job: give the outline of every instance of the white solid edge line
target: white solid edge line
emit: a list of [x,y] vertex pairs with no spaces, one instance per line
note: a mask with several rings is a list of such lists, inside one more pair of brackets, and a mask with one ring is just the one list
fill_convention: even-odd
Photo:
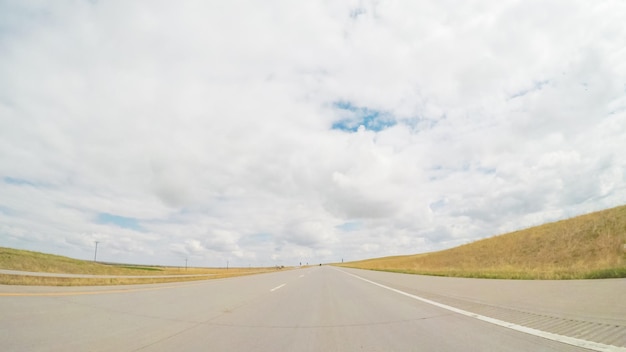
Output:
[[384,285],[341,270],[335,269],[341,272],[377,286],[420,301],[460,314],[490,323],[514,330],[536,336],[545,338],[551,340],[597,351],[612,352],[626,352],[626,348],[594,342],[547,332],[519,325],[477,314],[440,303],[424,298],[396,289]]
[[286,284],[282,284],[276,287],[271,289],[270,292],[276,291],[277,290],[281,288],[287,284],[285,283]]

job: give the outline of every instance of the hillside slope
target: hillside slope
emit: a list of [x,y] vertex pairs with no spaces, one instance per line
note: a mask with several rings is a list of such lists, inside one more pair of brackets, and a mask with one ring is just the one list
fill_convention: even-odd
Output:
[[73,274],[103,275],[108,276],[112,275],[117,277],[64,277],[33,275],[23,275],[12,273],[0,272],[0,285],[6,284],[13,285],[71,286],[103,285],[143,284],[215,279],[275,271],[275,268],[220,268],[145,266],[140,265],[104,263],[74,259],[62,256],[31,251],[0,247],[0,269],[48,273]]
[[493,278],[534,279],[568,279],[626,277],[626,206],[618,207],[547,224],[486,239],[443,251],[416,255],[389,257],[346,263],[345,266],[369,269],[433,275]]

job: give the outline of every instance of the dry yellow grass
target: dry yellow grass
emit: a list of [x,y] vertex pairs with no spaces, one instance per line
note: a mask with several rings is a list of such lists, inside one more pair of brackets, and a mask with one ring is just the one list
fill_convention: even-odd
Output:
[[134,278],[126,278],[122,277],[110,278],[77,278],[57,277],[29,276],[0,274],[0,284],[12,285],[45,286],[91,286],[114,285],[146,284],[163,283],[206,280],[224,278],[264,273],[276,270],[272,268],[245,268],[232,268],[227,270],[222,268],[220,272],[210,276],[195,276],[191,277],[187,276],[171,277],[164,278],[160,277]]
[[62,256],[37,252],[0,247],[0,269],[16,270],[38,272],[80,274],[105,275],[164,275],[213,273],[212,269],[203,269],[189,268],[186,273],[184,268],[149,266],[123,265],[113,265],[90,261],[79,260]]
[[[140,284],[201,280],[240,276],[274,271],[274,268],[187,268],[173,267],[106,264],[80,260],[50,254],[0,247],[0,269],[51,273],[74,274],[131,276],[153,276],[176,275],[180,277],[170,277],[166,278],[158,277],[136,278],[129,277],[111,278],[79,278],[57,277],[31,276],[0,274],[0,284],[28,285],[67,286],[98,285]],[[186,275],[206,275],[192,277]]]
[[626,254],[623,247],[626,242],[626,206],[614,208],[486,239],[447,250],[424,254],[373,259],[344,264],[348,266],[367,269],[449,276],[526,279],[566,279],[626,277]]

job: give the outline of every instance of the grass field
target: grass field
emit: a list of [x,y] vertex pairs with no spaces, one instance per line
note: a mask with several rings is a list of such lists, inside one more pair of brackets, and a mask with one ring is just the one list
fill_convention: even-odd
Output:
[[[95,285],[144,284],[213,279],[253,274],[274,271],[274,268],[188,268],[152,266],[141,266],[121,264],[108,264],[79,260],[57,255],[0,247],[0,269],[53,273],[74,274],[103,275],[138,276],[146,276],[146,278],[78,278],[31,276],[0,274],[0,284],[27,285],[70,286]],[[150,277],[150,276],[179,275],[179,277],[167,278]],[[184,276],[184,275],[206,275],[194,277]]]
[[610,209],[477,241],[469,244],[442,251],[424,254],[379,258],[347,263],[342,266],[366,269],[430,275],[484,278],[515,279],[581,279],[626,277],[626,205]]

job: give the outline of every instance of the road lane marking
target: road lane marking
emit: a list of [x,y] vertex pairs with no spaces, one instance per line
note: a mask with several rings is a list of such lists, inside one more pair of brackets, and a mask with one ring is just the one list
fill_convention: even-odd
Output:
[[299,278],[302,278],[306,275],[300,275]]
[[374,285],[411,298],[460,314],[483,321],[524,333],[571,345],[596,351],[611,352],[626,352],[626,348],[594,342],[567,336],[547,332],[515,324],[474,313],[460,309],[440,303],[418,296],[375,282],[341,270],[334,269],[338,271]]
[[285,283],[283,284],[282,284],[276,287],[271,289],[270,292],[273,292],[285,286],[287,284]]

